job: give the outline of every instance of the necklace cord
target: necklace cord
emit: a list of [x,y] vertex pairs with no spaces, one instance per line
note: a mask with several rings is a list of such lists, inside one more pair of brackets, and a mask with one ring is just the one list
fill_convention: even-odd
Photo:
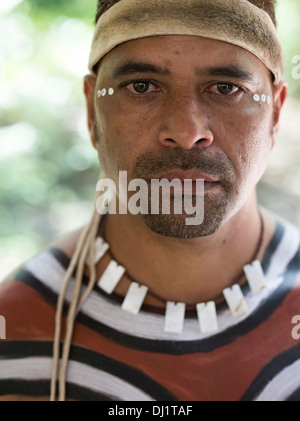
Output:
[[[251,262],[257,260],[261,251],[264,239],[265,226],[264,221],[264,219],[261,211],[258,207],[258,211],[260,219],[260,232],[259,237],[256,248],[254,252],[250,261]],[[232,284],[240,284],[243,279],[245,276],[243,269],[240,274],[237,277]]]
[[[260,219],[260,232],[258,241],[255,249],[251,259],[250,261],[252,262],[256,260],[260,254],[264,238],[264,233],[265,229],[264,226],[264,221],[262,213],[260,209],[258,209],[258,211]],[[241,272],[235,279],[232,283],[232,285],[241,283],[243,279],[245,276],[243,269]],[[142,285],[142,283],[138,281],[130,274],[126,268],[124,273],[128,279],[132,282],[136,282],[140,285]],[[154,298],[164,303],[166,303],[167,300],[164,299],[157,294],[156,294],[152,292],[148,292],[148,294],[150,293]],[[110,248],[107,251],[107,252],[111,259],[117,262],[119,261],[115,258],[115,257]],[[104,230],[102,230],[102,232],[104,240],[106,240]],[[103,218],[103,223],[105,223],[104,219],[106,219],[107,218]]]

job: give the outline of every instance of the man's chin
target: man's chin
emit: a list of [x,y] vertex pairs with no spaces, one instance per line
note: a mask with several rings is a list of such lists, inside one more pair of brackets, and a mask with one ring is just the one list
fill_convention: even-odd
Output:
[[163,236],[181,239],[186,239],[197,238],[212,235],[221,227],[223,220],[223,215],[219,213],[213,218],[211,214],[208,218],[205,215],[201,224],[192,225],[188,225],[186,221],[191,217],[188,215],[165,215],[161,214],[155,215],[148,214],[144,215],[140,214],[138,216],[152,232]]

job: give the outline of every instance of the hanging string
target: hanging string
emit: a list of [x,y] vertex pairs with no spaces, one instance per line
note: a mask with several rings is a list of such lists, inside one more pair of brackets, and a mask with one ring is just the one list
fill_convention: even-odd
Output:
[[91,220],[84,230],[83,230],[72,258],[64,279],[62,288],[59,295],[56,309],[55,322],[55,331],[53,347],[53,365],[52,372],[51,385],[50,400],[54,402],[56,395],[56,386],[58,370],[59,361],[59,357],[60,341],[61,333],[62,315],[64,302],[66,291],[71,279],[73,273],[77,265],[82,249],[87,237],[90,227],[92,220]]
[[[67,317],[66,334],[63,347],[62,358],[59,376],[59,400],[64,402],[65,398],[66,376],[67,366],[71,344],[75,320],[76,318],[78,307],[84,272],[86,262],[88,253],[90,250],[90,256],[94,257],[93,256],[94,244],[98,229],[98,224],[99,218],[95,217],[92,225],[91,234],[88,240],[84,246],[81,254],[75,279],[73,296]],[[90,269],[95,266],[93,260],[89,259],[89,265]]]
[[[87,298],[95,283],[96,275],[94,260],[94,244],[101,218],[101,214],[96,209],[94,205],[94,212],[87,226],[83,229],[63,281],[63,285],[58,298],[55,319],[55,332],[53,346],[53,362],[50,393],[50,401],[56,401],[57,383],[58,380],[58,397],[60,401],[65,401],[65,389],[67,366],[72,339],[75,320],[78,311],[83,302]],[[60,367],[59,368],[60,352],[60,343],[62,327],[62,320],[63,308],[67,289],[74,273],[76,268],[76,276],[74,285],[73,294],[68,311],[66,326],[66,331]],[[80,293],[82,286],[83,276],[88,253],[89,253],[88,263],[89,271],[89,283],[81,298]],[[101,178],[105,177],[102,173]]]

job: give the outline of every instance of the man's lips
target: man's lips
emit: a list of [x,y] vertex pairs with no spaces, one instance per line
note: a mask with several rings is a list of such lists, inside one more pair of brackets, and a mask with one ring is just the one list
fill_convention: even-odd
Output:
[[176,169],[163,174],[161,174],[157,177],[159,180],[166,179],[170,181],[175,180],[173,179],[178,179],[183,182],[185,181],[183,180],[190,180],[194,181],[199,180],[204,180],[205,183],[217,183],[218,181],[217,179],[209,175],[204,174],[198,171],[194,170],[185,171]]
[[[168,183],[178,179],[181,184],[177,186],[173,186],[175,195],[177,193],[184,193],[191,194],[200,193],[197,189],[196,180],[204,180],[204,191],[206,192],[211,189],[215,187],[219,186],[219,180],[209,175],[200,172],[196,170],[189,170],[187,171],[175,169],[177,170],[172,170],[166,173],[160,174],[156,177],[152,177],[148,182],[152,180],[168,180]],[[186,183],[184,182],[188,180],[192,182]]]

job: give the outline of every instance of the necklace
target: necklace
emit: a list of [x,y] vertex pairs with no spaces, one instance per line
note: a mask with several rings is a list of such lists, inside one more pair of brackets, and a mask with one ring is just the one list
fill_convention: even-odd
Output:
[[[55,335],[53,343],[53,363],[50,400],[56,400],[57,379],[58,380],[59,396],[60,401],[65,400],[67,366],[76,315],[81,306],[96,284],[108,294],[112,293],[126,271],[124,267],[118,264],[116,260],[112,258],[98,282],[96,278],[96,265],[109,249],[109,245],[102,235],[103,225],[100,214],[95,210],[89,223],[82,232],[75,251],[63,281],[62,289],[59,295],[55,318]],[[224,297],[232,316],[240,316],[248,311],[246,302],[239,284],[234,282],[241,282],[245,273],[250,288],[254,294],[266,287],[266,280],[258,258],[262,246],[264,235],[264,222],[260,212],[261,227],[258,243],[251,263],[244,266],[241,274],[235,279],[232,286],[223,290]],[[179,334],[183,331],[186,303],[166,301],[164,332]],[[196,304],[197,314],[201,333],[214,332],[218,330],[218,324],[215,301],[210,301]],[[140,309],[148,292],[148,287],[132,281],[122,304],[122,309],[136,315]],[[59,368],[60,348],[60,340],[62,328],[62,319],[65,294],[76,268],[72,300],[68,312],[66,323],[66,335],[63,346],[60,366]],[[86,263],[89,270],[89,283],[81,295],[81,289],[84,273]]]
[[[148,293],[161,300],[161,298],[149,291],[147,286],[141,284],[133,279],[123,266],[118,263],[109,249],[109,244],[101,237],[96,237],[94,244],[94,262],[95,264],[103,257],[106,252],[110,254],[111,260],[103,273],[97,283],[98,287],[103,290],[106,294],[112,294],[124,274],[129,278],[131,282],[121,306],[123,310],[136,315],[138,314]],[[259,260],[257,260],[262,247],[264,236],[264,220],[261,212],[259,212],[260,220],[260,233],[257,245],[252,257],[250,264],[244,265],[241,272],[233,281],[231,287],[225,288],[222,292],[228,307],[232,315],[236,317],[247,313],[248,309],[246,301],[240,286],[245,277],[252,292],[256,293],[266,287],[266,280]],[[186,303],[180,302],[166,301],[164,332],[181,333],[183,329],[186,307]],[[200,331],[203,333],[218,331],[218,324],[216,306],[214,301],[196,303],[196,308],[199,324]]]

